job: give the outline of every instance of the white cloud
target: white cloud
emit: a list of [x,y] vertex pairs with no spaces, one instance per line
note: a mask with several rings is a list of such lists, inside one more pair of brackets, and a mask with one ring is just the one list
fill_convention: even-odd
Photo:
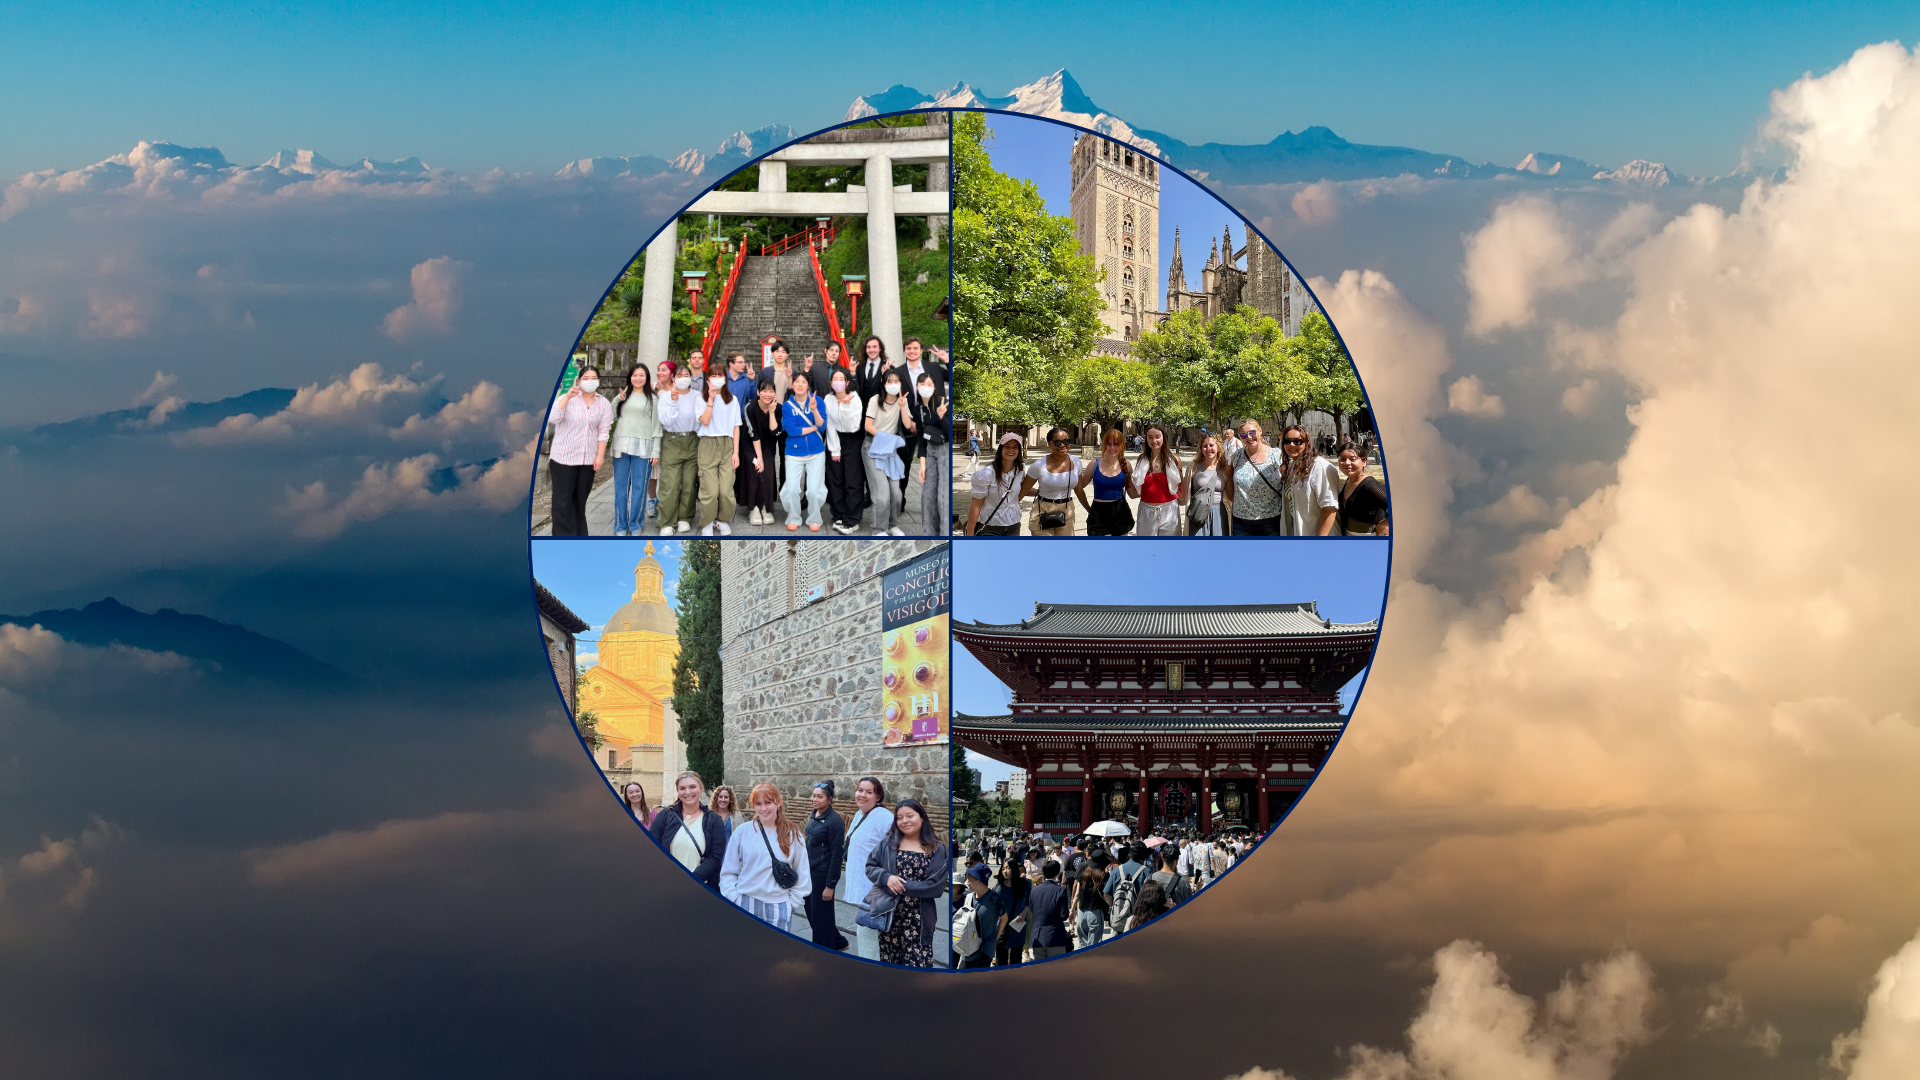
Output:
[[431,489],[435,475],[441,471],[441,457],[430,452],[395,462],[370,464],[345,496],[335,501],[323,481],[316,481],[299,490],[287,489],[285,509],[295,520],[297,533],[313,540],[337,536],[353,522],[373,520],[398,511],[506,510],[523,505],[534,460],[534,444],[530,441],[519,451],[484,465],[471,464],[452,467],[454,484],[438,492]]
[[324,385],[316,383],[299,388],[286,408],[265,418],[249,413],[224,418],[218,425],[182,432],[175,440],[182,444],[213,445],[253,440],[284,439],[315,427],[377,421],[380,407],[391,398],[416,394],[428,386],[399,374],[387,376],[379,364],[369,362],[358,365],[351,373]]
[[1481,380],[1475,375],[1467,375],[1456,380],[1448,387],[1447,398],[1449,411],[1484,418],[1496,418],[1504,416],[1506,412],[1504,402],[1499,395],[1487,393]]
[[1307,185],[1293,195],[1290,201],[1290,207],[1302,224],[1313,226],[1331,221],[1338,216],[1338,187],[1331,182],[1324,180]]
[[1920,936],[1916,936],[1879,966],[1861,1027],[1833,1041],[1832,1065],[1845,1071],[1846,1080],[1907,1080],[1920,1073]]
[[415,264],[410,273],[413,300],[387,314],[383,324],[386,335],[400,342],[423,333],[449,333],[460,306],[462,285],[472,267],[471,263],[454,259],[450,256],[441,256]]
[[[1351,1063],[1340,1080],[1608,1080],[1623,1056],[1652,1037],[1649,1020],[1654,998],[1652,970],[1636,953],[1621,952],[1566,978],[1541,1004],[1513,990],[1493,953],[1474,942],[1458,940],[1434,953],[1435,978],[1422,1009],[1409,1025],[1405,1052],[1357,1044],[1347,1052]],[[1254,1069],[1233,1080],[1287,1080],[1284,1072]]]
[[1510,528],[1546,521],[1558,521],[1571,509],[1566,499],[1560,499],[1557,504],[1550,504],[1525,485],[1513,485],[1499,500],[1474,512],[1477,516],[1496,525]]
[[1562,391],[1561,406],[1564,411],[1577,416],[1584,416],[1591,412],[1599,396],[1599,382],[1594,378],[1588,377]]
[[1467,329],[1481,336],[1505,327],[1521,326],[1533,321],[1535,299],[1543,291],[1560,291],[1585,279],[1585,270],[1574,263],[1575,246],[1556,205],[1538,195],[1519,197],[1498,207],[1488,224],[1468,239],[1465,267],[1470,307]]
[[506,446],[517,445],[531,435],[534,424],[533,414],[525,411],[508,413],[505,395],[498,385],[482,380],[455,401],[449,402],[430,417],[419,413],[411,414],[401,426],[391,430],[390,435],[396,439],[450,439],[477,433],[498,435]]
[[62,681],[89,683],[116,677],[139,679],[156,676],[178,676],[191,673],[194,666],[190,660],[171,652],[158,652],[116,644],[102,648],[75,643],[38,625],[26,626],[9,623],[0,624],[0,689],[42,688]]

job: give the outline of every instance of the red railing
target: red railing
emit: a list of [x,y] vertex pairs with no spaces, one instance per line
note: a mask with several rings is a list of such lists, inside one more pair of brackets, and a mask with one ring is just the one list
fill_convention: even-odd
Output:
[[713,350],[718,342],[724,321],[728,313],[745,255],[744,251],[735,256],[722,293],[715,307],[712,320],[703,338],[701,351],[704,356],[711,360],[713,356]]
[[818,257],[818,248],[809,244],[809,257],[816,281],[817,288],[827,321],[831,339],[839,345],[842,365],[852,368],[852,357],[838,320],[836,309],[826,282]]
[[812,226],[803,232],[792,234],[779,240],[761,247],[760,254],[764,256],[782,254],[802,243],[807,243],[811,246],[823,247],[832,242],[837,232],[833,225],[829,224]]

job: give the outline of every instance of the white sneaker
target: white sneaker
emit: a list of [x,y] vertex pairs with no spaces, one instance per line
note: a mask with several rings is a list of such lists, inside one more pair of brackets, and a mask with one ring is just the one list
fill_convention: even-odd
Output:
[[758,508],[754,508],[750,513],[750,523],[756,525],[764,525],[773,524],[770,515]]
[[730,523],[723,521],[719,521],[715,523],[720,535],[731,535]]
[[701,528],[701,534],[704,536],[710,536],[714,535],[714,524],[710,524]]
[[851,535],[857,530],[837,521],[832,524],[832,528],[837,532],[843,535]]
[[902,528],[895,526],[889,530],[889,535],[897,537],[904,537],[906,534]]
[[689,533],[693,531],[694,527],[690,521],[686,520],[682,520],[674,527],[669,527],[668,532],[672,532],[675,527],[680,533]]

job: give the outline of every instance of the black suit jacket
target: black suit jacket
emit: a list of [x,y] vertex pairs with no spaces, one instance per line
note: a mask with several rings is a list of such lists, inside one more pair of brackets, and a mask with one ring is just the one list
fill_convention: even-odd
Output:
[[891,366],[883,363],[870,379],[867,374],[868,362],[862,358],[857,364],[854,373],[854,389],[859,395],[862,401],[863,411],[867,403],[875,396],[884,392],[884,381],[888,373],[893,370]]

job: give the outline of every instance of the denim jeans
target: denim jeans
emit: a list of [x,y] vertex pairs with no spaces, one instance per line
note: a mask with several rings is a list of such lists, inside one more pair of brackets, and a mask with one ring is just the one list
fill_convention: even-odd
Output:
[[644,526],[648,484],[651,474],[651,459],[639,456],[621,455],[614,458],[613,492],[615,515],[615,533],[638,532]]
[[897,481],[887,477],[874,458],[863,454],[869,496],[873,503],[872,525],[875,533],[884,532],[899,525],[904,500]]
[[1078,912],[1075,929],[1078,949],[1084,949],[1099,944],[1104,936],[1105,928],[1105,917],[1099,910],[1083,909]]
[[787,461],[787,479],[780,492],[781,501],[785,509],[787,523],[799,524],[801,519],[800,503],[803,485],[807,501],[806,524],[817,526],[821,524],[825,499],[825,453],[802,456],[788,456]]
[[946,535],[950,528],[950,514],[948,510],[951,496],[951,459],[947,443],[922,445],[926,464],[926,478],[922,485],[921,509],[923,522],[922,532],[932,535]]

